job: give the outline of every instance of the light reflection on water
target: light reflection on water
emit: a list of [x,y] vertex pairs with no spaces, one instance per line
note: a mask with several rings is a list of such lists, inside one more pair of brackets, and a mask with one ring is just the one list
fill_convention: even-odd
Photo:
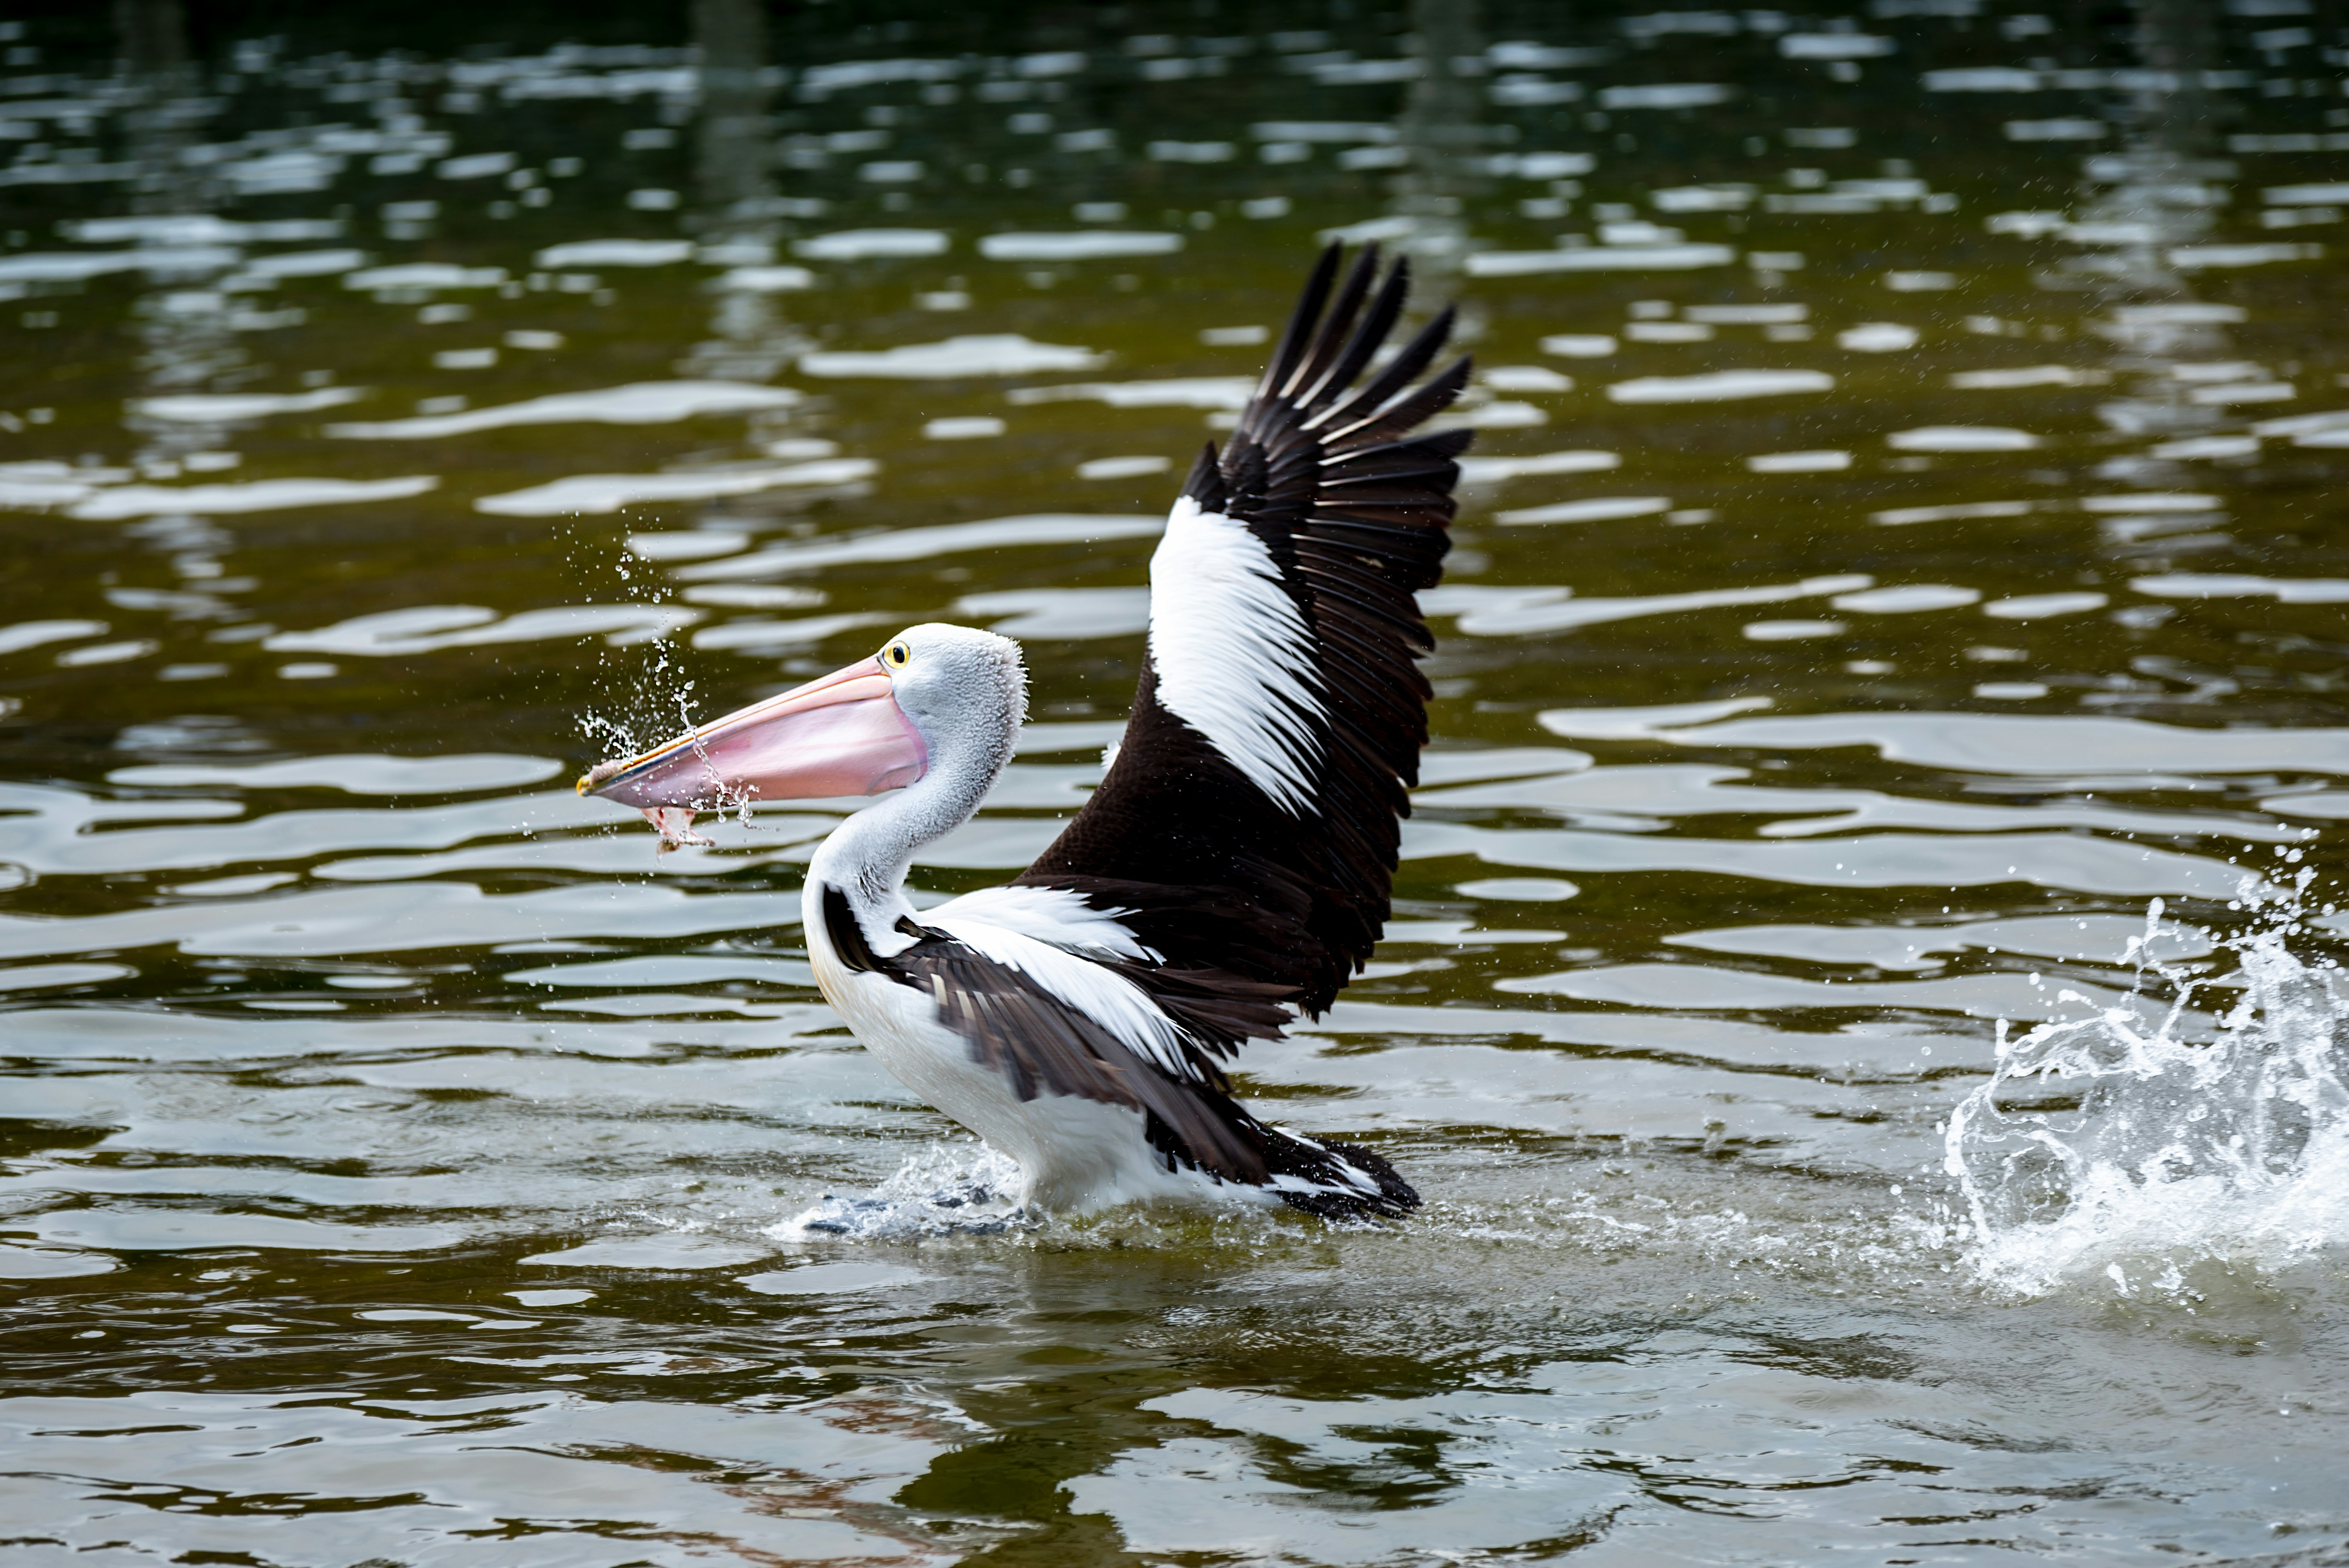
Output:
[[[2224,1061],[2221,1125],[2267,1125],[2261,1084],[2291,1078],[2324,1159],[2338,1146],[2338,842],[2349,764],[2340,693],[2349,567],[2330,493],[2349,418],[2329,299],[2348,147],[2329,15],[2156,5],[2121,22],[1882,0],[1851,17],[1417,4],[1408,18],[1129,6],[1124,21],[784,18],[709,0],[688,21],[487,48],[433,17],[396,48],[356,21],[191,48],[176,6],[0,27],[0,324],[21,375],[0,400],[0,1286],[12,1299],[0,1504],[26,1560],[240,1553],[285,1562],[1063,1561],[1124,1552],[1313,1563],[1467,1556],[1793,1560],[1831,1550],[1940,1561],[2338,1550],[2343,1213],[2325,1166],[2264,1209],[2259,1173],[2148,1188],[2129,1175],[2193,1109],[2167,1087]],[[1024,865],[1089,789],[1133,687],[1148,554],[1174,475],[1231,420],[1318,235],[1396,245],[1461,313],[1483,370],[1452,419],[1479,430],[1448,581],[1432,593],[1435,738],[1379,961],[1324,1020],[1246,1058],[1250,1095],[1287,1124],[1378,1144],[1432,1197],[1423,1221],[1356,1234],[1247,1216],[1126,1215],[1009,1230],[928,1203],[984,1159],[874,1069],[810,988],[796,930],[798,868],[848,801],[764,813],[658,859],[634,817],[562,784],[595,758],[835,665],[912,620],[988,624],[1028,642],[1038,718],[985,812],[916,863],[917,903]],[[2003,1083],[2000,1117],[2058,1119],[2073,1184],[1943,1168],[1994,1065],[2000,1019],[2064,1047],[2153,1032],[2166,1073],[2099,1141]],[[895,1207],[854,1242],[792,1224],[880,1190]],[[2269,941],[2259,900],[2308,872],[2302,927]],[[2149,981],[2127,946],[2162,898]]]

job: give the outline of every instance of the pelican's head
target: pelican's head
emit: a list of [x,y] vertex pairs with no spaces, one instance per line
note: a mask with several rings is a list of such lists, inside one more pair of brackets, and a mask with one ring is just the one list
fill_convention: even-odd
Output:
[[876,795],[915,784],[939,767],[991,778],[1008,758],[1025,712],[1025,676],[1018,644],[989,632],[936,623],[908,627],[869,658],[713,721],[638,756],[599,764],[577,781],[578,793],[604,797],[643,810],[670,841],[687,837],[693,811],[728,809],[742,802]]

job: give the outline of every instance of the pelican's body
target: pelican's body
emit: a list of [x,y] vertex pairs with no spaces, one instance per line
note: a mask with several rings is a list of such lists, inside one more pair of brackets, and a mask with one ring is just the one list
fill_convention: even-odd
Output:
[[[812,878],[802,896],[808,950],[820,988],[864,1044],[896,1080],[948,1114],[1019,1167],[1026,1188],[1019,1198],[1052,1210],[1085,1211],[1133,1201],[1198,1196],[1214,1190],[1246,1195],[1257,1190],[1226,1186],[1195,1169],[1170,1165],[1149,1147],[1141,1112],[1124,1107],[1046,1091],[1022,1100],[1003,1071],[973,1058],[968,1041],[946,1023],[934,993],[905,985],[839,952],[825,916],[823,884]],[[957,900],[926,912],[926,926],[977,941],[998,954],[1018,949],[1030,969],[1056,959],[1079,965],[1091,962],[989,919],[983,894],[976,900]]]
[[882,794],[826,840],[812,859],[802,901],[807,953],[823,994],[892,1076],[1018,1163],[1026,1202],[1065,1212],[1177,1197],[1283,1203],[1331,1217],[1405,1212],[1420,1200],[1379,1156],[1268,1127],[1233,1099],[1222,1065],[1247,1038],[1277,1038],[1297,1011],[1319,1014],[1367,957],[1384,921],[1406,787],[1415,780],[1427,689],[1413,661],[1427,644],[1413,595],[1439,576],[1463,434],[1412,436],[1465,381],[1465,361],[1413,390],[1449,325],[1439,317],[1363,389],[1353,388],[1402,307],[1401,267],[1371,300],[1372,261],[1366,255],[1330,304],[1336,255],[1327,254],[1229,447],[1195,465],[1153,561],[1149,655],[1126,732],[1100,789],[1046,854],[1017,880],[917,913],[903,885],[916,851],[969,820],[1009,759],[1026,707],[1019,647],[995,634],[935,624],[908,628],[875,656],[583,779],[580,788],[637,806],[675,838],[696,810],[735,800]]

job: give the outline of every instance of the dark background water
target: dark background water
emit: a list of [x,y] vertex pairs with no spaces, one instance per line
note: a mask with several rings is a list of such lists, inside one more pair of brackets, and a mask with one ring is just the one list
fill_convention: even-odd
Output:
[[[2349,1548],[2338,908],[2349,768],[2340,224],[2349,203],[2349,35],[2329,4],[2003,8],[1951,0],[1813,13],[1483,4],[771,8],[709,0],[681,7],[17,7],[0,31],[0,1543],[29,1563],[1294,1562],[2338,1562]],[[1038,721],[986,812],[916,867],[926,901],[1009,875],[1082,799],[1133,689],[1152,536],[1183,465],[1237,403],[1315,249],[1333,233],[1413,256],[1420,313],[1456,302],[1480,377],[1457,416],[1479,428],[1448,583],[1431,595],[1434,737],[1380,960],[1325,1021],[1243,1060],[1250,1099],[1292,1126],[1374,1144],[1431,1199],[1391,1230],[1164,1212],[841,1243],[790,1225],[828,1191],[922,1192],[982,1155],[874,1068],[811,988],[795,928],[799,868],[836,812],[774,812],[665,859],[637,819],[568,789],[584,764],[854,658],[914,620],[990,624],[1027,644]],[[2013,1031],[2115,1006],[2240,1067],[2170,1093],[2068,1175],[1973,1163],[1987,1233],[1944,1164],[1944,1128]],[[2221,984],[2169,1025],[2124,1001],[2151,898],[2177,973],[2234,974],[2251,869],[2310,882],[2254,1023]],[[2144,1162],[2218,1117],[2257,1157],[2213,1171]],[[2312,1086],[2292,1111],[2258,1065],[2291,1058]],[[2118,1113],[2044,1085],[2051,1125]]]

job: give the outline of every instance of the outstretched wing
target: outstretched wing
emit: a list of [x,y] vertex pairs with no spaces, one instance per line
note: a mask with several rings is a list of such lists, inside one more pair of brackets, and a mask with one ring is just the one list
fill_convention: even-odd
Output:
[[1335,246],[1321,256],[1259,387],[1222,452],[1208,445],[1191,471],[1152,562],[1149,649],[1123,742],[1098,791],[1019,883],[1070,890],[1116,917],[1171,965],[1289,988],[1292,1000],[1318,1015],[1370,955],[1387,915],[1400,828],[1425,737],[1426,683],[1414,661],[1433,645],[1413,595],[1439,580],[1465,431],[1412,435],[1460,393],[1470,370],[1465,357],[1413,388],[1450,333],[1448,308],[1359,387],[1402,310],[1408,265],[1399,261],[1376,288],[1377,251],[1367,247],[1340,285]]

